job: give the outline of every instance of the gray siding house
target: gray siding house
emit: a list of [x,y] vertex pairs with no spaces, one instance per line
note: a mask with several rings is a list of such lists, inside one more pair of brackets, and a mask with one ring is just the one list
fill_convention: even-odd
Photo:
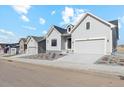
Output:
[[46,36],[46,51],[48,52],[52,51],[57,52],[70,52],[80,54],[100,54],[109,55],[113,53],[117,50],[117,42],[119,38],[118,29],[118,20],[110,21],[109,22],[102,19],[90,13],[85,13],[77,23],[73,26],[74,25],[69,25],[66,29],[56,26],[52,26],[48,32]]
[[40,53],[44,53],[46,50],[46,39],[44,37],[30,36],[30,38],[27,42],[27,49],[26,54],[30,55],[34,55]]
[[46,51],[49,52],[67,52],[68,48],[70,51],[71,47],[72,46],[67,46],[68,43],[66,43],[70,41],[70,45],[71,43],[70,38],[71,40],[71,34],[68,33],[67,29],[62,28],[54,25],[55,26],[52,26],[46,36]]
[[21,38],[19,42],[19,54],[23,54],[26,53],[27,46],[26,41],[27,41],[26,38]]

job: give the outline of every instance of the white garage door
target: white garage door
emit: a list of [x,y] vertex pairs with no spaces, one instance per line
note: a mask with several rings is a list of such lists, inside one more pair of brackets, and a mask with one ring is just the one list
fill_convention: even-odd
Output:
[[76,40],[75,43],[75,51],[74,49],[75,53],[86,54],[104,54],[105,48],[105,39],[90,39],[88,40]]
[[35,47],[31,47],[27,48],[27,54],[32,55],[38,54],[37,53],[37,48]]

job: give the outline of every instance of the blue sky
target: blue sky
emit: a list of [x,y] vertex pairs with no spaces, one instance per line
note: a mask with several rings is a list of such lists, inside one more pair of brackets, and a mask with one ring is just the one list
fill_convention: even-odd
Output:
[[119,29],[120,37],[119,44],[124,44],[124,26],[123,28],[124,22],[124,6],[111,6],[113,5],[107,6],[103,6],[83,5],[61,5],[63,6],[57,5],[50,5],[52,6],[46,5],[39,5],[31,6],[27,5],[17,6],[1,5],[0,8],[0,42],[7,42],[11,43],[12,42],[16,42],[22,37],[26,37],[30,35],[38,36],[42,36],[46,34],[49,29],[52,25],[56,25],[60,26],[65,27],[65,25],[70,23],[75,24],[81,16],[82,14],[86,12],[90,12],[99,17],[108,21],[112,20],[119,19]]

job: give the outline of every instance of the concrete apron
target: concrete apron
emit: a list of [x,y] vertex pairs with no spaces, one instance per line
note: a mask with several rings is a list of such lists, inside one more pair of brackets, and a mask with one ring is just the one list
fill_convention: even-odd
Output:
[[[97,66],[95,65],[83,65],[79,63],[78,64],[67,62],[68,63],[64,62],[60,62],[62,61],[58,62],[53,61],[41,60],[30,59],[18,58],[12,58],[4,57],[0,57],[0,59],[8,60],[10,62],[14,62],[12,61],[17,62],[27,63],[40,65],[45,66],[56,67],[54,68],[65,69],[75,71],[83,71],[83,73],[96,75],[108,78],[113,78],[120,79],[120,77],[117,77],[121,75],[123,76],[124,74],[123,75],[124,71],[123,73],[119,73],[115,71],[116,72],[112,71],[108,71],[108,70],[106,71],[105,69],[101,69],[102,68],[105,68],[101,65],[102,66],[98,65]],[[96,68],[101,68],[100,69],[94,69]]]
[[59,61],[72,63],[76,63],[85,64],[90,64],[88,65],[93,64],[97,61],[97,60],[103,56],[104,55],[96,54],[68,54],[68,55],[63,57],[56,60],[55,59],[56,62]]

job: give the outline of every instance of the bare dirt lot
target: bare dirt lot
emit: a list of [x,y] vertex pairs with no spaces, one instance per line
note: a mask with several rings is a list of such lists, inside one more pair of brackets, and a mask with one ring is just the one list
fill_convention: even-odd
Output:
[[83,71],[78,71],[63,69],[56,68],[44,66],[38,65],[29,64],[25,63],[13,62],[10,60],[8,61],[0,59],[0,86],[13,87],[39,87],[37,86],[46,87],[64,87],[69,86],[67,87],[73,86],[77,87],[78,86],[98,86],[124,86],[124,80],[116,79],[116,78],[100,76],[101,75],[88,74],[87,72]]
[[118,47],[117,50],[119,52],[124,52],[124,47]]

